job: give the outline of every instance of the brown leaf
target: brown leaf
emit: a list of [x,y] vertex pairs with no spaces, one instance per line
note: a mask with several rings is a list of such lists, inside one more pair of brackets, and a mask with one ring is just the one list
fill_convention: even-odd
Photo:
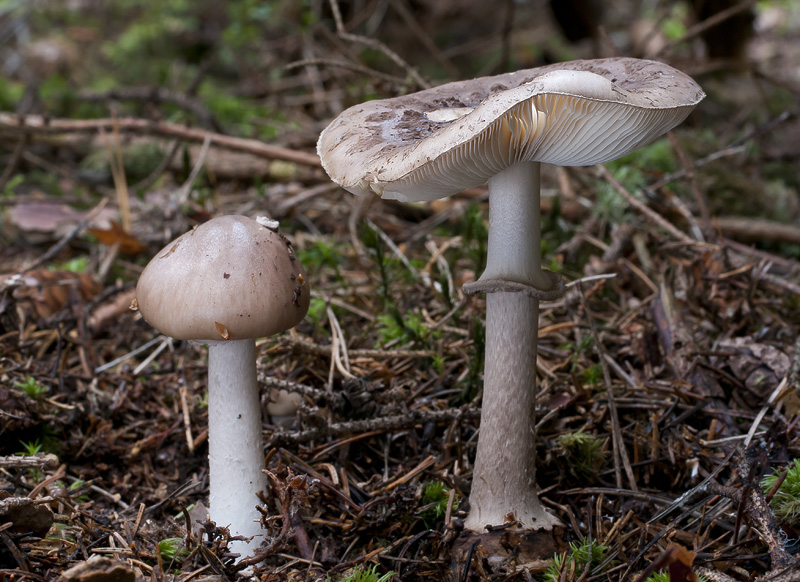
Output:
[[217,331],[223,339],[227,340],[231,337],[229,331],[225,325],[219,322],[215,322],[214,324]]
[[761,399],[769,396],[787,374],[791,365],[791,360],[788,355],[776,347],[758,342],[751,336],[746,336],[720,342],[719,351],[734,353],[724,361],[731,369],[736,377],[745,384],[750,391]]
[[698,578],[692,569],[693,560],[696,556],[696,553],[677,544],[673,543],[667,548],[670,553],[668,570],[670,577],[670,582],[697,582]]
[[120,244],[120,252],[133,255],[143,253],[148,249],[135,237],[124,230],[118,223],[112,221],[110,229],[89,228],[89,231],[102,243],[107,245]]
[[[38,202],[24,202],[11,206],[5,215],[3,227],[8,230],[7,235],[13,239],[19,238],[30,244],[38,244],[58,239],[68,233],[87,216],[89,212],[76,210],[64,204]],[[112,222],[114,215],[114,210],[103,208],[90,223],[91,227],[104,228]]]
[[89,274],[66,271],[53,271],[41,268],[30,271],[23,275],[24,286],[16,288],[13,293],[15,299],[28,317],[36,316],[41,319],[47,319],[70,303],[79,301],[88,302],[95,298],[102,290],[102,286]]

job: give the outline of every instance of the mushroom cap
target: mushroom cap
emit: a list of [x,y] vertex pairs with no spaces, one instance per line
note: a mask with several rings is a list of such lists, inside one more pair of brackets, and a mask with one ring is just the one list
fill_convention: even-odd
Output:
[[149,263],[140,276],[136,290],[138,308],[147,322],[164,334],[179,339],[204,340],[237,340],[270,336],[295,326],[304,318],[310,303],[310,288],[302,268],[288,240],[253,219],[243,216],[222,216],[211,220],[182,235],[164,247]]
[[322,164],[332,179],[353,193],[363,195],[374,191],[385,198],[413,201],[437,199],[480,184],[516,162],[529,161],[569,166],[590,165],[619,158],[650,142],[684,120],[706,95],[690,77],[664,63],[630,58],[574,61],[443,85],[400,97],[367,102],[345,110],[323,131],[317,145]]

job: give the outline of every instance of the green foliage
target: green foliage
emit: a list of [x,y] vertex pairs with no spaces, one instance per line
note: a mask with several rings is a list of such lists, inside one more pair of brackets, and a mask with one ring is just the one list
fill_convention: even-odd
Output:
[[565,465],[570,473],[578,478],[587,479],[595,475],[607,458],[608,452],[602,449],[604,440],[581,431],[560,435],[556,440],[559,455],[566,460]]
[[158,542],[158,551],[162,559],[166,561],[181,561],[187,557],[189,553],[184,546],[184,539],[179,537],[174,537],[170,538],[165,538]]
[[72,534],[73,529],[70,525],[63,523],[55,522],[46,536],[46,539],[55,540],[64,540],[74,544],[78,539]]
[[390,288],[392,279],[391,275],[395,269],[399,261],[391,255],[386,252],[386,246],[383,240],[376,231],[364,224],[360,230],[360,238],[371,257],[378,268],[380,280],[379,292],[386,303],[390,303]]
[[38,94],[50,113],[59,116],[66,115],[73,105],[75,94],[69,82],[64,76],[57,74],[53,74],[44,79],[40,84],[38,88]]
[[77,256],[63,263],[49,266],[48,269],[54,271],[62,270],[63,271],[67,271],[75,273],[84,273],[87,271],[89,264],[89,259],[85,256]]
[[377,331],[380,345],[385,345],[396,340],[407,341],[415,341],[426,344],[440,337],[441,331],[433,331],[424,326],[422,316],[419,310],[409,311],[402,314],[395,306],[390,304],[387,308],[388,313],[378,315],[376,320],[380,326]]
[[569,543],[570,555],[555,555],[550,564],[545,572],[543,582],[559,582],[561,573],[564,569],[573,570],[577,572],[582,572],[590,562],[594,567],[600,564],[605,560],[609,547],[597,543],[591,540],[586,540],[580,544],[573,542]]
[[685,36],[687,31],[686,24],[688,17],[688,7],[686,3],[676,2],[672,4],[671,9],[667,17],[663,19],[661,26],[662,34],[669,40],[676,40]]
[[298,250],[298,257],[301,263],[308,272],[318,272],[322,271],[324,267],[334,270],[337,280],[341,281],[342,279],[339,269],[339,265],[344,261],[344,254],[333,244],[324,239],[319,238],[306,248]]
[[607,163],[607,168],[613,173],[625,167],[632,167],[641,171],[651,173],[651,172],[666,173],[674,171],[677,167],[677,160],[675,154],[674,149],[668,140],[664,139],[660,139],[621,158]]
[[[427,507],[420,515],[427,529],[438,527],[445,515],[449,499],[450,491],[442,481],[428,481],[423,485],[421,499],[422,504]],[[459,498],[457,494],[454,499],[454,506],[458,506]]]
[[30,170],[25,174],[24,183],[26,188],[31,190],[40,189],[46,194],[62,198],[65,194],[60,179],[56,173],[37,170]]
[[[610,183],[603,181],[597,184],[597,200],[592,209],[593,215],[602,222],[612,225],[620,224],[631,220],[633,215],[627,202]],[[632,193],[646,184],[643,173],[631,166],[623,166],[615,170],[610,170],[616,179]]]
[[591,387],[599,386],[603,380],[603,372],[601,364],[595,363],[590,366],[581,372],[581,377],[585,383]]
[[[789,465],[787,475],[785,479],[770,501],[770,505],[778,518],[784,523],[795,526],[800,524],[800,459],[795,459],[793,463]],[[772,490],[782,471],[776,471],[764,477],[761,482],[761,487],[765,494]]]
[[4,78],[2,83],[0,83],[0,111],[14,111],[19,101],[23,96],[25,91],[25,87],[23,83]]
[[571,363],[571,371],[574,372],[578,370],[578,361],[593,344],[593,338],[589,335],[584,335],[576,346],[574,343],[567,343],[562,346],[562,350],[567,351],[572,350]]
[[[86,485],[85,481],[81,479],[77,479],[65,488],[71,495],[77,492]],[[82,494],[71,497],[72,500],[79,503],[85,503],[91,500],[87,494]],[[59,482],[63,487],[63,482],[59,481]]]
[[[666,173],[676,170],[677,163],[673,149],[668,140],[661,139],[622,158],[607,163],[606,167],[619,183],[633,194],[645,187],[650,180],[649,176],[653,173]],[[600,220],[609,224],[614,225],[631,220],[633,215],[627,202],[619,194],[613,186],[605,181],[600,181],[597,185],[597,201],[593,209],[593,214]]]
[[17,174],[7,181],[3,189],[0,193],[0,198],[5,198],[9,199],[14,197],[16,188],[24,182],[24,176],[21,174]]
[[176,42],[176,38],[183,37],[198,29],[198,18],[194,12],[191,0],[172,0],[168,2],[121,2],[117,7],[120,11],[119,17],[125,19],[125,13],[136,13],[136,18],[130,18],[130,25],[116,38],[110,39],[104,47],[104,54],[117,70],[122,82],[127,82],[137,79],[148,78],[159,83],[165,81],[169,72],[170,62],[174,59],[182,59],[190,62],[196,60],[196,55],[190,54],[190,48]]
[[[146,178],[159,167],[166,154],[162,147],[154,143],[135,143],[121,146],[120,155],[126,179],[129,184],[134,184]],[[99,180],[111,181],[111,172],[109,164],[109,151],[105,147],[93,152],[84,158],[80,164],[82,173],[86,174]]]
[[[337,578],[335,582],[389,582],[395,577],[395,573],[391,572],[381,575],[377,572],[377,565],[374,564],[369,566],[359,565],[354,568],[350,573],[344,576]],[[328,580],[331,580],[329,576]]]
[[198,93],[207,107],[216,117],[222,125],[227,126],[240,135],[268,141],[274,139],[277,134],[277,127],[268,123],[252,124],[253,119],[282,121],[282,116],[265,106],[255,104],[250,101],[233,95],[226,89],[218,87],[215,83],[203,82]]
[[274,11],[274,3],[261,0],[242,0],[234,2],[229,2],[227,6],[227,12],[229,23],[223,34],[222,38],[231,49],[242,49],[248,44],[256,43],[264,32],[265,26],[271,19],[275,18]]
[[21,441],[20,444],[22,446],[23,450],[16,455],[23,456],[34,456],[43,451],[43,445],[38,438],[33,441],[29,442],[25,442]]
[[[322,322],[326,318],[327,308],[325,301],[321,298],[311,297],[310,304],[306,317],[310,321],[316,325]],[[305,263],[301,259],[301,264]]]
[[[37,437],[34,441],[28,442],[19,441],[23,450],[15,454],[18,456],[34,456],[43,452],[44,446]],[[44,474],[38,469],[32,468],[28,470],[32,479],[37,482],[41,480]]]
[[28,376],[24,382],[14,382],[13,386],[23,391],[23,393],[31,399],[39,401],[47,393],[49,389],[35,380],[32,376]]

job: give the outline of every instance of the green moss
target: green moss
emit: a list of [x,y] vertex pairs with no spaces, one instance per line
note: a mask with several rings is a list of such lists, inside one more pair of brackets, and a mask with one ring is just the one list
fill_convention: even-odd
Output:
[[561,572],[565,570],[569,571],[582,572],[586,567],[588,563],[595,567],[591,573],[596,574],[597,566],[604,562],[609,548],[589,539],[580,544],[573,542],[569,543],[570,553],[563,555],[555,555],[550,564],[545,572],[543,582],[559,582],[561,579]]
[[[770,501],[770,505],[778,518],[786,524],[795,526],[800,525],[800,459],[796,459],[790,465],[785,479]],[[761,482],[761,486],[765,495],[771,491],[783,471],[777,470],[772,474],[764,477]]]
[[557,447],[557,454],[567,461],[563,464],[573,476],[578,477],[585,480],[595,475],[602,466],[608,456],[608,452],[602,448],[605,440],[580,431],[561,435],[556,439]]

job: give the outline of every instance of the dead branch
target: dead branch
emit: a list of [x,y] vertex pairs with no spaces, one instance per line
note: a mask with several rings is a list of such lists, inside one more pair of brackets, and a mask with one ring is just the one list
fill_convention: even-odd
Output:
[[113,131],[115,124],[120,132],[168,137],[201,144],[208,138],[212,145],[230,150],[251,154],[262,158],[282,160],[306,166],[318,167],[320,163],[316,154],[264,143],[257,140],[224,135],[171,123],[132,118],[113,119],[109,118],[88,120],[48,119],[41,116],[31,115],[18,117],[8,114],[0,114],[0,136],[5,137],[28,135],[35,137],[49,135],[95,133],[102,131]]
[[375,431],[380,432],[386,432],[401,429],[409,430],[418,424],[446,422],[457,420],[475,419],[480,417],[480,409],[473,407],[466,408],[424,411],[412,411],[406,414],[355,421],[347,421],[290,433],[275,432],[267,437],[267,449],[294,444],[298,444],[321,438],[334,437],[349,434],[357,434]]

